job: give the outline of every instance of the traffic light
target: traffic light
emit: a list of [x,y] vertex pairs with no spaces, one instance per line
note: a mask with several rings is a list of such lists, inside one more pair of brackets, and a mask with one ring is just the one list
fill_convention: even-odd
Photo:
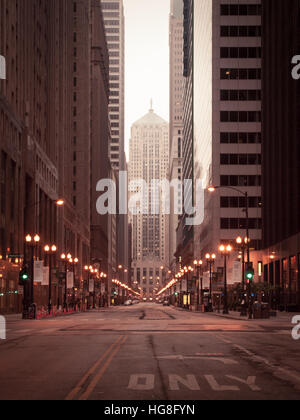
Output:
[[246,266],[246,279],[248,284],[253,281],[255,272],[253,267],[253,263],[251,262],[252,263],[247,263]]
[[29,272],[28,267],[29,266],[25,265],[20,272],[19,277],[19,283],[21,286],[25,285],[26,281],[30,280],[29,279]]

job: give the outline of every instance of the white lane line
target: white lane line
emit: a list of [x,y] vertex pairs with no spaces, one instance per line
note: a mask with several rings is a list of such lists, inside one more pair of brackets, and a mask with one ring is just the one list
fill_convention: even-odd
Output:
[[220,357],[202,356],[189,356],[175,355],[171,355],[169,356],[165,356],[157,357],[158,360],[173,360],[177,361],[190,360],[197,360],[216,361],[224,364],[225,365],[236,365],[240,364],[236,361],[232,359],[224,357]]
[[237,344],[233,344],[233,347],[247,355],[252,361],[257,363],[264,364],[267,369],[276,377],[282,380],[288,381],[290,383],[298,389],[300,389],[300,376],[296,374],[288,368],[284,368],[277,366],[271,362],[267,359],[257,355],[256,354]]

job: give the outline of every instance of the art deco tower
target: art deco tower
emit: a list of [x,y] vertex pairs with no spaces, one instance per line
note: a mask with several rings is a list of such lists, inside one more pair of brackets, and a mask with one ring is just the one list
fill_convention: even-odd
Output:
[[[144,205],[145,214],[131,215],[133,232],[133,258],[134,280],[138,282],[144,294],[152,294],[157,287],[162,283],[164,278],[165,266],[168,261],[168,215],[162,215],[160,197],[157,195],[153,196],[153,191],[149,188],[148,193],[148,203]],[[129,173],[130,181],[141,179],[145,181],[149,187],[151,186],[151,181],[167,179],[169,159],[169,124],[153,112],[152,105],[149,113],[133,124],[131,133]],[[152,199],[160,210],[155,214],[151,214],[151,203]]]

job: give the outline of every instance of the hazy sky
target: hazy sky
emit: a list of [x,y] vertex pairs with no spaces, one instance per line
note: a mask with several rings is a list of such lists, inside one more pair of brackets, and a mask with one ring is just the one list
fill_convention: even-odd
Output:
[[131,125],[137,120],[146,114],[150,108],[150,99],[153,98],[153,108],[157,114],[169,121],[169,24],[170,0],[124,0],[126,34],[125,39],[125,75],[126,79],[125,92],[125,140],[127,155],[129,157],[128,151]]

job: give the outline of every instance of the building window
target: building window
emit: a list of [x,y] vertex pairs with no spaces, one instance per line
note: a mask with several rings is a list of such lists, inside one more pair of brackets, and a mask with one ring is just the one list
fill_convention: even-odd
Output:
[[260,4],[221,4],[220,9],[221,16],[261,16],[262,12],[262,8]]
[[261,101],[261,90],[221,90],[220,93],[220,100],[223,101]]
[[220,32],[220,36],[223,37],[261,37],[262,33],[261,26],[221,26]]
[[221,132],[220,135],[220,140],[221,144],[261,144],[261,133],[247,133],[225,132]]
[[259,175],[222,175],[220,178],[220,185],[223,186],[228,186],[239,187],[237,186],[245,187],[249,186],[253,187],[257,186],[261,186],[261,176]]
[[261,122],[261,112],[259,111],[221,111],[220,114],[220,121],[223,122]]
[[240,68],[242,69],[230,68],[223,68],[221,69],[220,70],[220,76],[221,80],[261,80],[261,69],[259,68],[246,69]]
[[261,58],[261,47],[221,47],[220,52],[220,58],[225,59],[230,58],[234,59],[235,58],[245,59],[250,58]]
[[261,154],[221,154],[220,157],[220,164],[223,165],[261,165]]

